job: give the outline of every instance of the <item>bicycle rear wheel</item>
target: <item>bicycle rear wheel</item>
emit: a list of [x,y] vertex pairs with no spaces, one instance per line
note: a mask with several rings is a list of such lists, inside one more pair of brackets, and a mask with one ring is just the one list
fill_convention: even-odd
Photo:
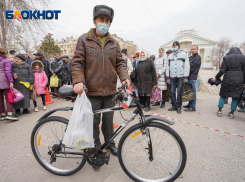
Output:
[[174,130],[164,124],[153,122],[146,125],[150,133],[152,145],[153,155],[153,159],[151,162],[149,159],[148,141],[146,135],[142,131],[142,124],[137,124],[128,129],[124,134],[120,140],[118,148],[118,156],[120,164],[125,173],[133,180],[139,182],[147,182],[151,181],[160,182],[166,182],[173,181],[178,178],[183,171],[186,163],[187,157],[185,145],[180,137]]
[[[86,157],[78,154],[84,153],[83,151],[73,148],[68,147],[61,145],[68,123],[67,119],[55,116],[54,116],[43,119],[39,122],[34,128],[32,132],[31,139],[31,145],[34,156],[41,166],[50,172],[57,175],[66,176],[73,174],[77,172],[85,165],[86,161]],[[51,151],[55,151],[59,151],[55,155],[55,159],[51,162]],[[70,154],[63,154],[60,152],[76,152],[78,155]]]

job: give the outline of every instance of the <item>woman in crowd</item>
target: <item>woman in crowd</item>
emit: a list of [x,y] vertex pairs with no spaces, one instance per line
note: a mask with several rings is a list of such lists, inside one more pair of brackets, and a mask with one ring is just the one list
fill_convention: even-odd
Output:
[[[15,121],[18,120],[17,118],[12,115],[13,107],[13,103],[9,103],[8,99],[7,94],[8,93],[10,88],[13,87],[13,78],[11,72],[11,63],[9,59],[7,59],[6,52],[3,48],[0,48],[0,88],[0,106],[1,120],[2,120],[6,119]],[[7,110],[7,114],[6,115],[4,101],[4,96],[5,98]]]
[[[161,89],[162,93],[162,102],[160,108],[164,108],[165,107],[165,103],[167,90],[166,76],[167,64],[167,59],[164,59],[164,50],[165,49],[161,48],[159,50],[159,56],[154,62],[157,75],[157,86]],[[156,103],[152,105],[155,106],[160,105],[160,103]]]
[[[38,60],[34,60],[31,65],[34,75],[34,86],[36,93],[37,94],[41,96],[43,105],[43,110],[47,110],[45,100],[46,91],[45,89],[48,82],[48,79],[46,73],[44,71],[44,66],[42,62]],[[37,102],[35,101],[33,101],[35,109],[35,112],[38,112]]]
[[147,55],[143,50],[140,55],[140,59],[138,63],[137,64],[136,69],[135,84],[138,88],[139,96],[141,104],[144,105],[145,109],[146,112],[150,111],[150,99],[152,91],[153,86],[157,84],[157,80],[155,67],[153,61],[148,58],[147,59]]
[[23,114],[29,114],[32,112],[27,109],[30,107],[30,91],[28,85],[31,86],[29,85],[33,84],[33,72],[30,65],[29,66],[26,62],[25,56],[21,54],[18,54],[16,57],[15,61],[16,62],[12,63],[12,73],[14,80],[14,87],[18,90],[24,95],[24,99],[14,104],[13,108],[14,108],[16,112],[15,116],[18,117],[20,114],[20,110],[22,107],[23,111]]
[[221,87],[219,105],[218,104],[219,109],[217,113],[217,116],[221,117],[222,115],[222,109],[224,106],[226,96],[227,97],[232,97],[231,110],[228,115],[230,119],[234,119],[234,111],[236,111],[237,106],[239,97],[240,97],[244,89],[245,85],[244,86],[245,74],[245,56],[243,55],[238,47],[234,47],[230,49],[230,50],[223,59],[223,61],[219,72],[213,80],[212,78],[212,82],[215,82],[218,78],[219,80],[223,74],[224,76]]

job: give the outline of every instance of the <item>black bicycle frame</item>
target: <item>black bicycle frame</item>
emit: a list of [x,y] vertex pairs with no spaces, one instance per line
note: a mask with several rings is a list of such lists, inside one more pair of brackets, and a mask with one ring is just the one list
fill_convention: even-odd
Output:
[[[141,107],[140,104],[136,103],[138,104],[132,104],[128,107],[131,108],[137,107],[137,109],[122,123],[119,127],[111,136],[109,140],[109,141],[106,142],[98,149],[102,150],[107,148],[111,143],[116,136],[132,121],[133,121],[138,114],[140,115],[143,126],[144,128],[145,120],[144,115]],[[100,113],[111,112],[125,109],[125,108],[118,106],[110,108],[109,108],[97,110],[94,110],[93,113],[96,114]],[[86,155],[86,153],[70,152],[62,151],[59,153],[66,154],[82,155]],[[64,111],[72,110],[72,108],[67,108],[65,109],[61,109]]]

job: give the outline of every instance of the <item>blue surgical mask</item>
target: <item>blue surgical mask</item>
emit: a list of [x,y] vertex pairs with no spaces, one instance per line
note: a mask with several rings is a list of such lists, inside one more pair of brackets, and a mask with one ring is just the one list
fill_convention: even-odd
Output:
[[178,47],[172,49],[174,50],[172,51],[177,52],[178,51]]
[[98,33],[103,36],[108,32],[109,28],[110,27],[106,24],[102,23],[98,23],[97,28]]
[[142,61],[146,60],[146,58],[140,58],[141,62]]

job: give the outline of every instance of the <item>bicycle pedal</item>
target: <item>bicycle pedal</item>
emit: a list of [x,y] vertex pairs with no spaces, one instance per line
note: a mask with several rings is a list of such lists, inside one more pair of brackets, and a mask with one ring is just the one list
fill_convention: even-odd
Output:
[[106,154],[105,155],[104,160],[105,164],[109,165],[107,164],[109,164],[110,154],[110,150],[107,150]]

